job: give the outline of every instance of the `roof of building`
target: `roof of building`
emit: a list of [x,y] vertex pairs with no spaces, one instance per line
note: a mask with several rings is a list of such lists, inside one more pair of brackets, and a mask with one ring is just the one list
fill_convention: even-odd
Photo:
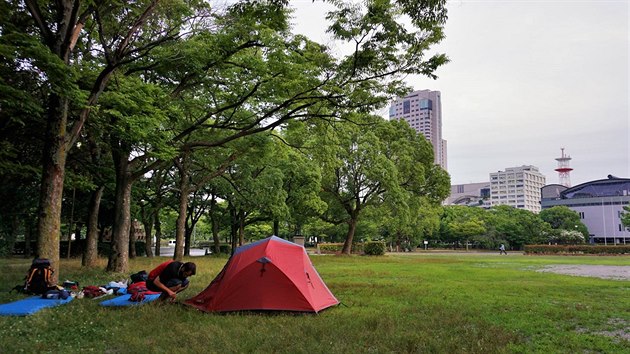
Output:
[[609,174],[607,179],[604,179],[587,182],[567,189],[560,193],[562,199],[585,198],[616,196],[625,196],[630,195],[630,178],[621,178],[610,175]]

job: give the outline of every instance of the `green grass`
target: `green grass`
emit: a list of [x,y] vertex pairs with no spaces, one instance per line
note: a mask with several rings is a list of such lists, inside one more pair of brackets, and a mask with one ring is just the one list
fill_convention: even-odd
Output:
[[[374,257],[311,256],[313,263],[326,283],[343,305],[323,311],[320,315],[270,314],[206,314],[185,306],[151,304],[136,308],[115,309],[98,306],[99,300],[76,299],[68,305],[44,310],[29,317],[0,317],[0,352],[84,352],[129,353],[148,352],[203,353],[492,353],[630,353],[630,342],[606,333],[630,333],[630,282],[536,272],[537,268],[552,264],[593,264],[630,266],[630,257],[565,257],[480,254],[421,254]],[[98,270],[82,270],[78,260],[63,260],[60,278],[79,281],[83,285],[97,285],[126,278],[129,274],[113,274]],[[198,273],[192,279],[192,287],[180,295],[180,301],[196,294],[205,288],[225,264],[227,258],[197,257]],[[0,283],[7,290],[20,283],[30,262],[20,259],[1,259]],[[165,258],[139,258],[131,262],[131,271],[149,270]],[[0,302],[5,303],[24,296],[1,292]]]

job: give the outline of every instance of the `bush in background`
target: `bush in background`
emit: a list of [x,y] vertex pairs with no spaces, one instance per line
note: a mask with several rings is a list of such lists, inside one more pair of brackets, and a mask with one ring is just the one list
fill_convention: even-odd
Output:
[[525,254],[532,255],[550,255],[552,254],[569,255],[630,255],[630,245],[602,246],[604,245],[526,245],[524,248]]
[[368,242],[365,242],[363,247],[365,255],[377,256],[384,255],[386,250],[386,246],[385,242],[381,241],[372,241]]

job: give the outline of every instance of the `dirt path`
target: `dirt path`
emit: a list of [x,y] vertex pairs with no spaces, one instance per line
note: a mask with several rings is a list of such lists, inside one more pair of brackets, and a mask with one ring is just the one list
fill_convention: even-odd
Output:
[[595,277],[606,279],[625,280],[630,280],[630,266],[617,266],[595,265],[551,265],[538,270],[540,272],[550,272],[554,273],[578,276]]

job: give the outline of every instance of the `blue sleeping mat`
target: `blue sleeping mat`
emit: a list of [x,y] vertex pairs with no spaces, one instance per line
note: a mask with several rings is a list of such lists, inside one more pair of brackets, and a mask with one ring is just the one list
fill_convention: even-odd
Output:
[[40,296],[34,296],[32,297],[0,305],[0,316],[23,316],[30,315],[48,307],[53,307],[68,303],[73,300],[72,295],[66,299],[45,299]]
[[131,294],[122,295],[109,300],[104,301],[99,304],[102,306],[114,307],[140,305],[159,299],[160,293],[156,294],[146,295],[145,296],[144,300],[140,302],[129,301]]

